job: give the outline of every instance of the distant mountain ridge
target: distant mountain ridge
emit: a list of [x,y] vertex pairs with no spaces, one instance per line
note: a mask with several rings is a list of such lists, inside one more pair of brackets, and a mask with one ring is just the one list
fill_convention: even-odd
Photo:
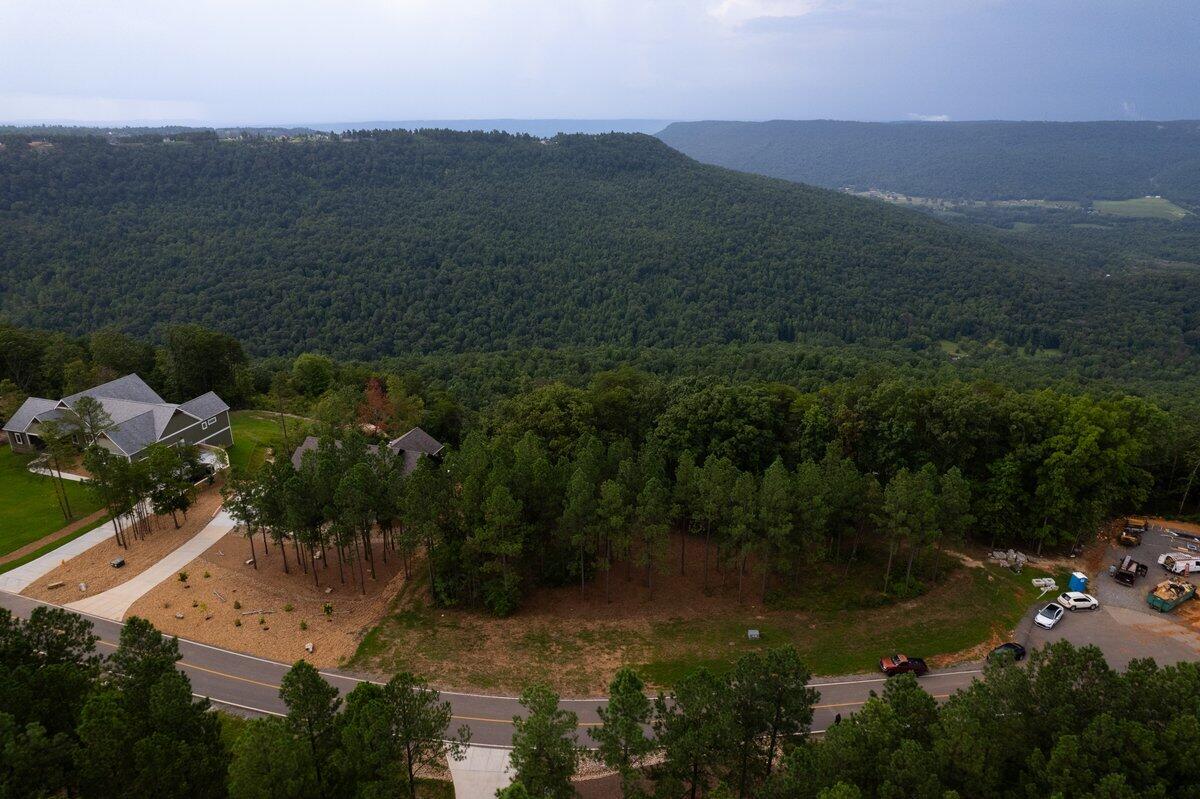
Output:
[[702,162],[829,188],[863,191],[873,189],[924,197],[989,200],[1034,198],[1075,200],[1114,199],[1159,195],[1187,203],[1200,203],[1200,121],[1138,122],[902,122],[778,121],[762,122],[675,122],[657,135],[669,145]]
[[650,136],[635,134],[533,136],[435,131],[360,131],[345,137],[219,141],[214,137],[129,143],[91,136],[0,137],[0,314],[18,323],[79,333],[111,323],[143,335],[164,322],[197,322],[236,334],[255,355],[321,350],[344,357],[562,347],[687,347],[773,341],[874,342],[920,349],[960,337],[1097,357],[1191,357],[1189,330],[1200,347],[1200,277],[1184,270],[1152,276],[1012,248],[998,236],[959,228],[879,202],[699,164]]
[[138,126],[110,125],[39,124],[0,125],[0,134],[53,135],[101,135],[121,138],[151,135],[169,135],[214,131],[220,138],[231,138],[242,134],[267,137],[323,133],[342,133],[354,130],[403,130],[440,129],[467,132],[488,132],[495,131],[549,138],[562,133],[573,134],[636,133],[655,134],[670,124],[672,120],[631,118],[596,119],[548,118],[541,119],[490,118],[486,119],[442,119],[332,122],[291,125]]

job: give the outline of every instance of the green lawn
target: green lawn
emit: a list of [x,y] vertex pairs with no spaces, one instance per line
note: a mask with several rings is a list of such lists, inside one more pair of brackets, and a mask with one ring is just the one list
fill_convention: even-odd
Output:
[[1134,199],[1115,201],[1093,201],[1093,206],[1098,213],[1108,215],[1132,218],[1147,218],[1177,221],[1188,215],[1186,210],[1161,197],[1146,197]]
[[[283,434],[278,415],[270,412],[251,410],[231,412],[231,425],[234,445],[227,449],[231,467],[236,474],[255,471],[262,465],[271,450],[287,449],[283,444]],[[296,443],[308,432],[311,422],[292,417],[286,419],[288,438]]]
[[109,524],[112,516],[106,515],[93,525],[85,525],[67,535],[58,538],[13,560],[0,564],[0,574],[4,573],[24,565],[66,544],[99,527]]
[[[32,474],[26,469],[33,456],[15,453],[6,445],[0,448],[0,556],[60,529],[68,524],[56,499],[52,478]],[[102,507],[99,501],[82,483],[65,481],[69,503],[76,518],[89,514]]]

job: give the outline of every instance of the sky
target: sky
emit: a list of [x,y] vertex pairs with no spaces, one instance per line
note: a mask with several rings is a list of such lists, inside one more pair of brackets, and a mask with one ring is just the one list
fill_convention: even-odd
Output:
[[45,121],[86,123],[291,124],[420,119],[549,118],[958,120],[981,119],[1067,120],[1200,118],[1200,0],[285,0],[76,0],[0,0],[0,123]]

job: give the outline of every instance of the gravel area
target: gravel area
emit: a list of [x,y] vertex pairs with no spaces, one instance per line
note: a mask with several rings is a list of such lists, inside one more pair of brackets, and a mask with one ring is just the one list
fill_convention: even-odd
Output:
[[[170,516],[151,518],[151,533],[141,540],[134,538],[131,531],[128,536],[129,549],[122,548],[113,536],[60,565],[25,589],[22,594],[39,600],[63,604],[103,592],[130,579],[148,568],[202,530],[220,509],[222,500],[218,488],[213,485],[198,493],[195,503],[177,531]],[[118,557],[124,558],[126,566],[114,569],[110,563]],[[47,586],[59,581],[65,582],[64,586],[52,590]],[[79,583],[87,584],[86,590],[80,590]],[[111,522],[105,526],[111,531]]]
[[[260,538],[256,540],[259,570],[243,562],[249,558],[249,545],[239,530],[225,536],[185,568],[190,577],[187,584],[174,580],[163,582],[132,605],[128,613],[150,619],[163,632],[205,643],[288,663],[303,658],[320,667],[337,666],[355,652],[363,634],[378,622],[405,581],[399,559],[391,557],[385,566],[380,544],[376,542],[376,580],[372,580],[364,564],[366,595],[362,595],[347,570],[347,583],[340,582],[334,553],[328,568],[319,566],[320,586],[300,569],[289,546],[288,557],[291,574],[284,574],[279,549],[273,546],[268,557],[263,555]],[[331,616],[323,612],[326,602],[334,607]],[[315,645],[311,654],[305,650],[306,642]]]

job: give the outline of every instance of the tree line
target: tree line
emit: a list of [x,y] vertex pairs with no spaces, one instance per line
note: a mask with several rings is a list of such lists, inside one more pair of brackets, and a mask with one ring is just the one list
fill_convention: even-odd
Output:
[[[532,684],[519,696],[522,712],[512,718],[512,784],[499,794],[505,799],[571,799],[574,777],[584,759],[594,759],[617,775],[625,798],[860,799],[864,797],[1122,799],[1195,795],[1200,787],[1193,765],[1200,752],[1200,666],[1186,662],[1162,668],[1149,659],[1134,660],[1123,673],[1109,668],[1098,649],[1057,642],[1033,653],[1022,668],[1005,659],[990,662],[972,684],[938,704],[910,674],[892,678],[859,709],[814,732],[811,727],[820,696],[795,651],[787,647],[746,654],[722,675],[701,667],[653,695],[634,669],[616,672],[597,723],[582,734],[578,718],[546,687]],[[469,728],[452,726],[453,708],[422,677],[401,672],[383,684],[364,681],[343,697],[311,664],[300,660],[284,676],[278,690],[287,714],[241,722],[220,717],[207,699],[193,700],[189,678],[178,669],[179,644],[136,616],[124,623],[115,652],[102,658],[90,622],[61,608],[37,607],[26,621],[0,611],[0,794],[6,798],[139,796],[200,799],[303,799],[424,795],[422,781],[437,774],[472,741]]]
[[1044,390],[1020,392],[988,384],[954,383],[933,386],[905,380],[835,384],[807,393],[779,384],[662,381],[642,372],[624,369],[597,375],[585,389],[554,383],[520,394],[479,414],[461,443],[405,472],[400,459],[362,434],[363,414],[389,406],[380,382],[328,388],[326,394],[347,394],[337,403],[320,402],[319,445],[297,469],[286,456],[227,485],[230,508],[265,550],[269,541],[318,581],[337,564],[339,580],[362,583],[377,558],[400,557],[408,571],[419,554],[434,601],[512,613],[536,587],[575,585],[610,597],[614,578],[641,583],[652,594],[660,575],[686,570],[688,545],[702,550],[702,565],[692,577],[708,585],[715,580],[766,600],[819,564],[878,565],[881,592],[893,597],[914,595],[941,575],[940,549],[969,540],[997,547],[1066,547],[1089,540],[1112,515],[1142,509],[1149,501],[1186,503],[1196,478],[1197,452],[1178,457],[1177,420],[1146,401],[1129,398],[1110,400]]

